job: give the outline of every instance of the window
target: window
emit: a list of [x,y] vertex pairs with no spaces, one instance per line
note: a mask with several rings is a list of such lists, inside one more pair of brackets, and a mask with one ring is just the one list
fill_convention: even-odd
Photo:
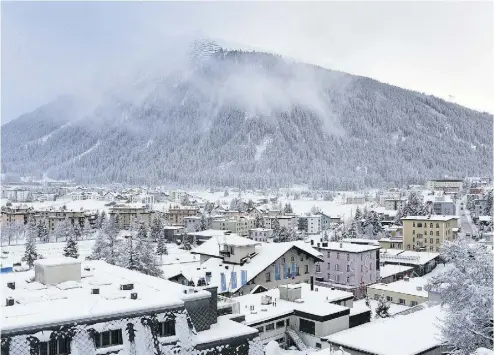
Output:
[[321,349],[321,343],[316,343],[316,349]]
[[339,259],[340,254],[341,253],[337,252],[337,256],[336,259]]
[[433,228],[433,223],[430,223],[430,228]]
[[295,261],[295,257],[293,256],[291,256],[291,261],[294,262]]
[[350,272],[350,267],[348,264],[346,267],[346,271],[349,272]]
[[274,323],[269,323],[271,324],[267,324],[265,328],[266,330],[266,332],[273,330],[274,330]]
[[284,320],[283,320],[276,322],[276,326],[277,330],[279,328],[283,328],[285,325]]
[[434,248],[432,247],[434,246],[430,246],[429,250],[432,252]]
[[309,266],[307,265],[305,265],[304,269],[305,267],[305,274],[308,274],[309,272]]
[[363,266],[362,264],[360,270],[361,268],[361,272],[363,272]]
[[296,268],[296,276],[300,276],[300,269],[297,265]]
[[336,282],[340,282],[340,275],[336,275]]
[[332,264],[328,263],[327,266],[328,271],[330,269],[330,265]]
[[392,302],[393,298],[389,296],[386,296],[386,300],[390,302]]
[[436,230],[436,236],[439,236],[440,235],[438,230],[437,232]]
[[436,228],[439,228],[439,223],[436,223]]
[[70,349],[70,341],[69,337],[64,339],[52,340],[48,342],[39,342],[39,355],[62,355],[69,354],[71,350]]
[[438,247],[436,247],[436,252],[439,252],[440,250],[440,248]]
[[303,261],[304,260],[302,255],[300,258],[300,261]]
[[330,258],[330,251],[327,252],[327,257]]
[[339,264],[335,264],[335,271],[339,271]]
[[347,253],[347,261],[351,260],[350,259],[350,255],[351,254]]
[[286,319],[286,326],[289,326],[290,324],[290,319],[288,319],[290,318]]
[[432,236],[433,235],[433,231],[430,231],[429,235]]
[[413,237],[413,242],[415,242],[415,237]]
[[173,320],[169,320],[162,322],[159,323],[160,328],[159,329],[159,336],[162,337],[172,336],[176,335],[175,328],[175,320],[171,319]]
[[405,305],[405,299],[401,299],[400,297],[399,302],[400,305]]
[[257,330],[260,332],[258,333],[262,333],[264,331],[264,327],[262,326],[258,327],[257,326]]
[[439,244],[440,243],[440,239],[438,238],[436,238],[436,244]]
[[411,301],[411,306],[414,307],[412,306],[417,306],[418,302],[417,304],[417,301]]
[[315,322],[300,318],[299,327],[299,331],[310,334],[315,335]]
[[285,264],[285,257],[283,257],[283,258],[282,261],[283,259],[283,264]]
[[329,272],[327,275],[327,279],[330,280],[331,280],[331,276]]
[[379,300],[380,296],[377,294],[374,295],[374,300]]
[[415,230],[413,230],[412,233],[412,235],[415,235]]
[[316,272],[320,272],[320,264],[317,264],[316,267]]
[[430,243],[433,244],[433,238],[430,238]]
[[347,276],[347,284],[350,284],[350,276]]
[[418,224],[417,222],[417,227],[422,228],[422,224],[420,221]]
[[363,254],[360,254],[361,257],[361,261],[363,261]]
[[270,272],[266,272],[266,282],[270,282],[271,281]]
[[416,227],[416,225],[414,221],[413,223],[413,227]]
[[411,245],[407,244],[407,249],[410,250],[410,246]]
[[105,347],[116,345],[122,345],[123,343],[122,335],[122,331],[123,330],[119,329],[118,330],[106,331],[99,333],[95,333],[94,338],[96,348],[100,348]]

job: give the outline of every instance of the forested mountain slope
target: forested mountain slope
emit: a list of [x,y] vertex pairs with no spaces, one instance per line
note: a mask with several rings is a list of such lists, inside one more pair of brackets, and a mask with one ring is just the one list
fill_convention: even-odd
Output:
[[90,104],[79,96],[63,97],[2,126],[2,171],[23,174],[47,173],[49,177],[97,183],[122,182],[133,184],[163,184],[169,182],[204,185],[257,187],[278,186],[301,182],[322,188],[358,188],[394,183],[417,182],[446,175],[455,176],[490,174],[492,170],[493,119],[491,115],[474,111],[443,100],[378,82],[374,80],[289,61],[274,55],[254,52],[228,51],[216,48],[175,72],[139,80],[107,91]]

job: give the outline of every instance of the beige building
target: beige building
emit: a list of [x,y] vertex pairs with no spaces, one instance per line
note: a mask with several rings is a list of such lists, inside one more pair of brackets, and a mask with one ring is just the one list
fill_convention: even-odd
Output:
[[380,283],[374,284],[367,287],[367,293],[369,298],[377,300],[382,294],[386,299],[386,300],[392,303],[408,306],[415,306],[428,300],[428,292],[423,288],[427,283],[426,279],[421,277],[411,278],[406,276],[403,280],[392,282],[388,284]]
[[84,224],[87,218],[92,225],[96,219],[96,213],[87,211],[61,210],[36,210],[35,213],[35,218],[45,218],[48,224],[47,227],[49,231],[53,232],[56,228],[57,224],[66,219],[67,219],[73,224],[85,225]]
[[198,215],[199,209],[196,207],[182,207],[180,208],[170,208],[168,212],[165,214],[169,224],[174,225],[186,226],[185,225],[184,217],[190,216],[194,216]]
[[410,250],[434,252],[438,252],[444,241],[450,241],[455,239],[457,234],[457,218],[454,216],[447,216],[432,215],[428,216],[410,216],[402,218],[403,226],[403,246],[404,250]]
[[115,205],[110,208],[109,212],[110,218],[115,217],[117,214],[119,217],[119,223],[122,228],[129,228],[132,222],[136,219],[141,220],[148,226],[151,224],[152,218],[154,214],[152,211],[147,210],[145,206],[141,204],[124,204],[120,205]]
[[399,199],[391,198],[387,198],[389,199],[384,199],[384,201],[383,205],[386,210],[401,210],[405,207],[407,200],[407,198],[397,198]]
[[29,217],[33,212],[32,208],[28,208],[27,206],[21,206],[11,207],[2,207],[1,216],[1,224],[3,225],[7,223],[16,222],[23,223],[27,223]]
[[254,224],[254,219],[247,217],[239,217],[238,219],[236,218],[223,219],[223,218],[212,220],[211,225],[211,229],[216,230],[226,231],[230,231],[237,234],[241,236],[246,236],[249,234],[249,230],[253,228]]
[[403,249],[403,237],[392,237],[388,238],[380,238],[378,242],[381,249]]
[[440,190],[450,192],[460,192],[463,187],[463,180],[451,179],[441,179],[439,180],[431,180],[426,183],[426,188],[430,190]]

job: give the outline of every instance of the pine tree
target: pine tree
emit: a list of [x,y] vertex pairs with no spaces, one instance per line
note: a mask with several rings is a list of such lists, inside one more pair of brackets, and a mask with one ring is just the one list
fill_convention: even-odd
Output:
[[158,239],[156,250],[156,254],[160,256],[160,260],[162,263],[162,256],[164,255],[168,255],[168,252],[163,233],[162,233]]
[[65,218],[64,220],[58,221],[54,231],[55,241],[57,241],[60,239],[65,241],[67,240],[69,236],[73,236],[74,234],[74,230],[73,226],[71,222],[68,218]]
[[363,217],[362,218],[362,214],[359,207],[357,206],[355,213],[354,220],[358,222],[359,224],[360,222]]
[[200,227],[200,231],[203,231],[207,229],[207,224],[208,226],[206,214],[205,212],[201,214]]
[[385,318],[390,317],[389,310],[390,306],[389,302],[387,302],[384,296],[385,295],[381,295],[378,300],[378,304],[375,310],[375,318]]
[[27,263],[30,268],[32,268],[34,264],[34,261],[40,258],[40,256],[37,252],[36,244],[36,240],[38,231],[35,219],[31,216],[28,221],[26,230],[25,235],[26,242],[25,247],[25,251],[23,259]]
[[253,208],[254,208],[255,204],[254,203],[250,198],[247,203],[247,210],[249,210]]
[[105,223],[107,219],[107,216],[105,211],[103,210],[99,216],[98,218],[97,227],[99,229],[101,229]]
[[324,230],[323,241],[329,241],[329,238],[326,230],[325,232]]
[[492,216],[493,212],[492,208],[493,202],[493,191],[492,189],[488,191],[486,198],[485,215]]
[[92,232],[92,230],[90,222],[88,217],[87,216],[84,220],[83,226],[82,229],[82,234],[83,238],[88,239],[89,236]]
[[377,237],[379,234],[383,233],[383,228],[381,222],[381,220],[378,214],[374,212],[371,217],[372,233],[373,237]]
[[70,236],[67,240],[66,243],[66,245],[63,251],[63,255],[66,257],[69,257],[77,259],[79,256],[78,249],[78,245],[76,240]]
[[79,223],[75,223],[73,226],[73,233],[68,236],[67,240],[72,239],[76,240],[75,241],[83,239],[82,238],[82,229]]
[[153,219],[150,230],[150,236],[151,240],[156,241],[159,239],[163,231],[163,229],[162,222],[160,217],[156,215]]
[[291,204],[288,202],[287,202],[284,207],[284,214],[289,214],[293,213],[293,210]]
[[350,238],[353,239],[358,238],[358,229],[356,221],[354,219],[351,224],[347,234],[349,239]]
[[118,260],[121,249],[121,241],[117,238],[120,230],[118,214],[110,219],[106,219],[101,229],[96,232],[97,236],[91,254],[87,259],[94,260],[103,260],[110,264],[117,265]]

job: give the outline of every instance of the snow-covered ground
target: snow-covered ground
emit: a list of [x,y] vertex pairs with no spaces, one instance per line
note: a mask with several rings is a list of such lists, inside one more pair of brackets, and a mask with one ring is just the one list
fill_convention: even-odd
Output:
[[[68,210],[88,210],[93,211],[97,210],[101,211],[104,210],[108,213],[110,206],[104,206],[109,203],[106,201],[88,200],[84,200],[74,201],[67,199],[60,199],[55,201],[33,202],[17,202],[13,203],[14,206],[21,205],[25,205],[29,207],[33,207],[35,209],[45,209],[50,207],[59,208],[65,205]],[[4,201],[2,198],[2,206],[4,205]]]

